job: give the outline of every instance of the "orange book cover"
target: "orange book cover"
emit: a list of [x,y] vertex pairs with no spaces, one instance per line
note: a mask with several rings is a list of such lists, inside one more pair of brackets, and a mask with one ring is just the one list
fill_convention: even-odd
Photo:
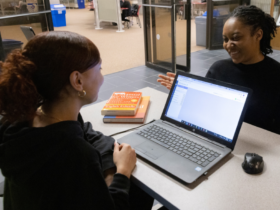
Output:
[[140,92],[114,92],[101,111],[101,114],[104,115],[135,115],[141,99],[142,93]]
[[149,106],[150,96],[143,96],[139,105],[137,112],[135,116],[104,116],[103,121],[104,122],[135,122],[142,123],[144,122],[148,107]]

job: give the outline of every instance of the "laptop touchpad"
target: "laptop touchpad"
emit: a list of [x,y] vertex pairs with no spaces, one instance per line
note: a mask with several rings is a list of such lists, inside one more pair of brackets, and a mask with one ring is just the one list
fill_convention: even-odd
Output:
[[147,142],[143,143],[135,147],[135,149],[141,152],[154,159],[158,159],[161,156],[167,152],[168,151],[164,148],[160,148],[161,146],[155,144],[155,143],[150,142]]

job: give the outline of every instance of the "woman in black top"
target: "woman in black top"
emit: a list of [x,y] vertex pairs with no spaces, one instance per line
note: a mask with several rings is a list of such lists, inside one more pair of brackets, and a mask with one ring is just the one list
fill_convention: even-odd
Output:
[[[0,113],[3,117],[0,124],[0,167],[5,178],[4,201],[4,210],[26,209],[30,210],[47,209],[87,210],[100,209],[131,209],[135,205],[143,210],[147,205],[151,207],[153,200],[149,196],[133,187],[129,193],[130,183],[129,179],[136,162],[135,150],[126,144],[117,145],[113,139],[93,130],[90,123],[84,123],[79,112],[82,106],[96,101],[99,89],[103,82],[103,77],[101,73],[101,60],[99,52],[95,45],[85,37],[69,32],[48,32],[37,35],[28,42],[23,51],[13,51],[1,65],[0,90]],[[130,195],[138,191],[137,197],[141,202],[135,204],[136,198]],[[128,201],[133,201],[132,206]]]
[[128,8],[122,11],[122,21],[128,21],[130,20],[126,19],[126,17],[131,16],[131,6],[130,1],[120,0],[120,7],[123,8]]
[[[265,13],[260,9],[254,6],[240,6],[234,10],[232,15],[225,24],[223,30],[224,48],[229,54],[231,58],[215,62],[210,68],[206,76],[207,77],[238,85],[244,86],[253,89],[253,94],[250,100],[244,120],[246,122],[264,129],[280,134],[280,83],[280,64],[266,55],[273,52],[270,43],[276,32],[276,25],[274,19],[269,15]],[[170,89],[174,80],[175,74],[167,72],[167,76],[159,75],[158,82]]]

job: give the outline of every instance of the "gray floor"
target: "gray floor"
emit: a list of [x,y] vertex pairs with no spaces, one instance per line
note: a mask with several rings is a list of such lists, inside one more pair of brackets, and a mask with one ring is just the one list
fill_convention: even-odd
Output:
[[[152,69],[145,66],[140,66],[130,69],[104,76],[104,83],[99,92],[99,98],[95,103],[106,100],[111,96],[114,91],[134,91],[141,88],[150,87],[166,93],[170,93],[166,88],[162,86],[157,82],[158,74],[161,74],[161,72]],[[219,60],[229,58],[229,56],[225,50],[211,50],[213,51],[206,50],[202,50],[191,54],[191,74],[193,74],[201,76],[205,76],[208,70],[213,63]],[[275,50],[274,53],[269,56],[280,62],[280,51]],[[180,56],[176,59],[185,59],[185,56]]]

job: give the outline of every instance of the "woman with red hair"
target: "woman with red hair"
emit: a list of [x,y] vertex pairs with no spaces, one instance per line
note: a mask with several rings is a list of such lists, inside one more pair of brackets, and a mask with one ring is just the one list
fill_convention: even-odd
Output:
[[153,199],[130,183],[129,179],[136,163],[136,153],[128,144],[117,144],[113,138],[106,136],[99,132],[93,130],[90,123],[84,123],[79,113],[82,106],[96,101],[98,97],[98,91],[104,80],[101,71],[101,59],[97,47],[88,39],[75,33],[67,32],[48,32],[37,35],[29,41],[22,51],[13,51],[1,65],[0,86],[0,113],[3,117],[0,124],[0,168],[5,177],[4,200],[4,210],[26,209],[30,210],[47,209],[87,210],[100,209],[151,209]]

